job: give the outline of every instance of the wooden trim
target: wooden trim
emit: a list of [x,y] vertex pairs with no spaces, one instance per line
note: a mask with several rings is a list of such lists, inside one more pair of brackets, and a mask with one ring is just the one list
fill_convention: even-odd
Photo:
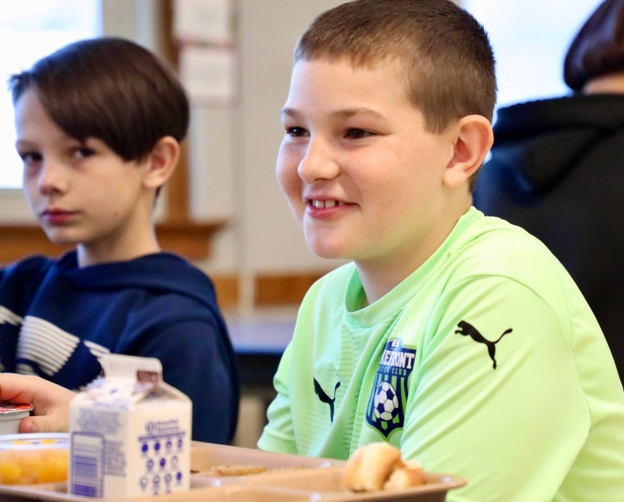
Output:
[[160,52],[163,58],[166,60],[176,68],[177,68],[179,60],[179,50],[178,45],[175,39],[173,26],[174,22],[174,8],[173,4],[174,0],[159,0],[160,4],[160,12],[158,29],[161,36],[160,39]]
[[13,262],[23,258],[28,255],[37,254],[54,257],[72,248],[69,247],[56,245],[50,242],[41,228],[37,225],[17,224],[4,224],[0,226],[0,264],[5,264]]
[[[162,249],[177,253],[191,261],[207,259],[211,253],[211,240],[215,234],[225,226],[226,222],[222,220],[204,222],[174,221],[169,220],[156,225],[157,236]],[[12,224],[2,224],[0,228],[0,264],[11,263],[31,254],[42,254],[51,257],[55,257],[72,248],[68,246],[59,246],[50,242],[41,228],[36,225]]]
[[[165,193],[167,218],[172,220],[181,221],[189,218],[189,199],[188,195],[189,189],[189,143],[188,139],[182,142],[180,156],[176,168],[168,181]],[[160,0],[160,12],[158,29],[160,33],[160,54],[174,69],[178,70],[179,64],[179,49],[173,31],[174,16],[172,0]]]
[[211,242],[215,234],[227,225],[225,220],[216,220],[204,222],[182,221],[177,221],[169,219],[156,225],[156,231],[159,243],[163,250],[174,252],[182,256],[191,261],[197,261],[209,258],[212,252],[212,246]]
[[221,309],[234,309],[239,305],[240,299],[239,276],[236,274],[210,275],[215,288],[218,303]]
[[189,190],[188,159],[188,140],[184,140],[180,146],[180,156],[176,166],[165,187],[164,191],[166,214],[166,219],[174,221],[183,221],[189,219],[189,198],[188,194]]
[[297,304],[301,303],[305,294],[312,284],[322,276],[326,272],[314,272],[316,273],[274,274],[257,274],[254,280],[255,286],[255,305],[260,306],[267,306]]
[[[254,307],[296,306],[300,304],[310,286],[329,271],[325,270],[321,271],[284,274],[279,273],[273,274],[260,274],[253,277],[254,287]],[[240,304],[240,275],[235,274],[209,274],[215,286],[218,302],[222,309],[236,309]]]

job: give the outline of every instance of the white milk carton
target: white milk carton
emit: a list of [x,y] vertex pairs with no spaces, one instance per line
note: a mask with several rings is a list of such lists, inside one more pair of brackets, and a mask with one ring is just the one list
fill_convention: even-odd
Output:
[[187,396],[162,381],[162,365],[158,359],[106,354],[101,359],[103,374],[72,400],[70,411],[70,459],[68,490],[69,494],[98,498],[127,498],[158,495],[187,490],[190,486],[191,423],[192,403]]

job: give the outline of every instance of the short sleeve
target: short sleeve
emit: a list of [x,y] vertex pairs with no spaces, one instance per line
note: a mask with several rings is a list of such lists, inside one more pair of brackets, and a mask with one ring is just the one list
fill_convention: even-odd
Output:
[[268,408],[267,415],[268,421],[258,442],[258,447],[263,450],[281,453],[297,453],[294,431],[293,420],[289,397],[289,389],[287,383],[289,378],[290,368],[290,362],[292,350],[290,344],[286,349],[282,357],[273,382],[277,395]]
[[457,474],[470,480],[466,488],[449,493],[448,500],[501,501],[519,501],[552,500],[584,443],[590,426],[590,418],[572,354],[574,335],[556,309],[528,287],[507,278],[482,278],[468,285],[459,286],[442,300],[434,333],[422,344],[419,366],[410,397],[402,441],[402,451],[406,457],[418,459],[427,470]]

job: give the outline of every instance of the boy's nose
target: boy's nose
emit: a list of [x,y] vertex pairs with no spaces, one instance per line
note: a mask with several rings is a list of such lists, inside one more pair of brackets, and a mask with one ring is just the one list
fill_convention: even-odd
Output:
[[41,168],[38,174],[37,184],[41,193],[45,195],[57,192],[63,192],[65,183],[64,181],[63,168],[59,164],[49,160],[46,160],[42,162]]
[[305,154],[299,163],[298,172],[301,179],[307,183],[311,183],[325,179],[331,179],[337,176],[339,169],[337,162],[336,162],[329,146],[324,144],[320,141],[311,140],[305,152]]

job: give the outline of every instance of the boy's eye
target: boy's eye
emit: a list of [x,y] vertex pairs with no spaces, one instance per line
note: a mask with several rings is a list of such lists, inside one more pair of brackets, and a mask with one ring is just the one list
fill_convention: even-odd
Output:
[[91,156],[95,153],[91,148],[83,147],[79,147],[74,149],[72,153],[75,158],[81,159],[86,158]]
[[18,154],[24,164],[32,164],[38,162],[42,160],[42,155],[36,152],[18,152]]
[[347,130],[345,137],[351,139],[359,139],[371,136],[372,133],[368,131],[361,129],[356,128],[352,128]]
[[307,131],[303,128],[299,127],[287,127],[286,130],[286,134],[291,137],[301,137],[307,135]]

